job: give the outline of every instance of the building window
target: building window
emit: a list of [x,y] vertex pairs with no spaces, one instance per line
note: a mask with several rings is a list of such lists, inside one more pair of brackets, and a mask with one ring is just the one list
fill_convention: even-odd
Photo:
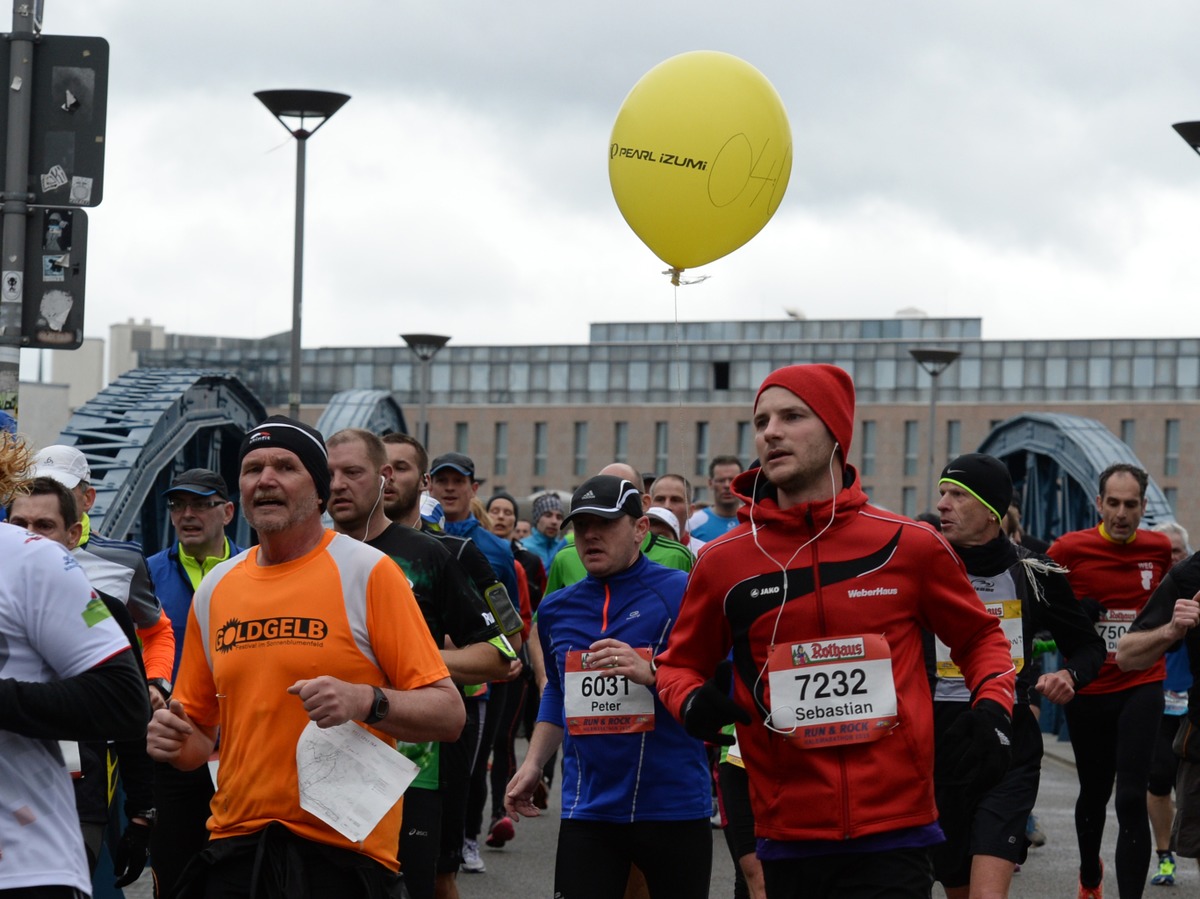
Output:
[[947,420],[946,445],[946,461],[948,462],[953,459],[962,454],[962,429],[960,420]]
[[916,487],[902,487],[902,514],[911,518],[915,517],[917,513],[916,504]]
[[729,389],[730,383],[730,363],[726,361],[720,361],[712,363],[713,373],[713,389],[723,391]]
[[624,463],[628,463],[628,447],[629,429],[628,422],[619,421],[614,424],[614,461]]
[[548,439],[548,426],[546,422],[534,422],[533,455],[533,475],[538,476],[545,476],[547,469]]
[[455,451],[461,454],[468,455],[468,442],[469,434],[468,423],[464,422],[457,422],[455,425]]
[[508,449],[508,423],[498,421],[495,425],[494,438],[494,454],[493,475],[498,476],[507,475]]
[[575,476],[585,476],[588,471],[588,421],[576,421],[574,425],[574,459],[573,472]]
[[736,434],[737,454],[743,468],[748,468],[756,455],[753,443],[753,430],[750,421],[738,421],[736,427]]
[[[917,474],[918,468],[919,444],[919,423],[915,420],[905,420],[904,425],[904,466],[903,471],[905,476],[913,476]],[[907,510],[904,514],[910,514]]]
[[861,475],[866,476],[874,475],[876,468],[876,422],[872,420],[863,420],[860,439],[861,455]]
[[655,422],[655,452],[654,471],[657,476],[667,473],[670,469],[669,460],[669,423],[664,421]]
[[694,475],[707,475],[709,455],[709,422],[696,422],[695,460]]
[[1177,476],[1179,472],[1180,432],[1180,419],[1166,419],[1165,448],[1163,471],[1164,476]]
[[1131,450],[1134,448],[1136,437],[1136,420],[1132,419],[1122,419],[1120,425],[1120,438]]

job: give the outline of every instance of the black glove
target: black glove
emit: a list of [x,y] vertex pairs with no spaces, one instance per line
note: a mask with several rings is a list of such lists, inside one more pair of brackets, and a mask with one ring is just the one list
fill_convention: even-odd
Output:
[[730,723],[751,724],[750,715],[729,696],[732,683],[732,663],[727,659],[719,664],[712,678],[702,686],[695,689],[685,700],[682,712],[683,723],[687,733],[704,741],[719,745],[733,745],[736,739],[731,735],[721,733],[721,728]]
[[958,788],[978,797],[999,783],[1009,766],[1012,754],[1012,722],[1010,716],[1001,705],[991,700],[982,699],[958,716],[938,744],[936,778],[941,786]]
[[151,825],[131,822],[127,826],[113,856],[114,871],[117,876],[114,886],[120,889],[138,880],[145,868],[149,855],[148,847],[151,831]]

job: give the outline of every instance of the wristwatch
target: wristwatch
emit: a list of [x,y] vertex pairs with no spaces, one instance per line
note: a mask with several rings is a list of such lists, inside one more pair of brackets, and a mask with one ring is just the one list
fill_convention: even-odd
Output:
[[364,720],[367,725],[378,723],[388,716],[389,708],[389,699],[380,686],[373,686],[374,700],[370,711]]
[[171,682],[164,678],[152,678],[147,681],[148,686],[156,688],[161,694],[165,702],[169,702],[172,695],[172,686]]

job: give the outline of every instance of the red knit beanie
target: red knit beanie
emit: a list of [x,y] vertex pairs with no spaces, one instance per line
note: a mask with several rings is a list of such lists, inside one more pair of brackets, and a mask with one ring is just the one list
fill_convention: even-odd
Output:
[[852,379],[846,371],[836,366],[827,364],[797,364],[778,369],[764,380],[756,396],[755,409],[764,390],[772,386],[780,386],[792,393],[809,406],[827,428],[838,444],[844,461],[848,457],[853,431],[853,422],[855,411],[855,394]]

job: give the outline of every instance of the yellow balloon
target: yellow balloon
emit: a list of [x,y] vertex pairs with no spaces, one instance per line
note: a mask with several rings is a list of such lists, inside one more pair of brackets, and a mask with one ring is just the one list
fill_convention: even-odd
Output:
[[783,197],[790,176],[792,157],[791,133],[783,103],[770,82],[754,67],[735,56],[715,51],[694,51],[675,56],[654,67],[636,84],[623,103],[614,124],[609,151],[609,177],[616,203],[629,226],[658,257],[675,269],[691,268],[711,262],[741,247],[765,226]]

